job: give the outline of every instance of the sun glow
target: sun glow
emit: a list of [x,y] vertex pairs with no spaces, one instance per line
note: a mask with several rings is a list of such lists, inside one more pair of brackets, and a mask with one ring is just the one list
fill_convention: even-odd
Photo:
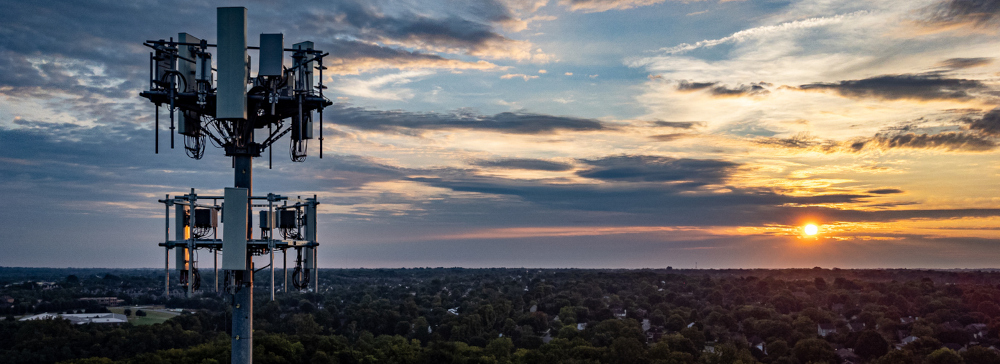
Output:
[[817,225],[813,224],[808,224],[804,226],[803,230],[806,235],[812,236],[817,234],[818,233],[818,229]]

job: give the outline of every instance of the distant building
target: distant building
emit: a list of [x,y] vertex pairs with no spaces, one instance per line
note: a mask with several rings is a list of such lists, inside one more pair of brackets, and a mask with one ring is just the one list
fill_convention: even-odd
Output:
[[766,345],[763,339],[762,339],[758,336],[752,336],[748,341],[750,347],[755,348],[759,350],[765,355],[767,355],[766,346]]
[[837,333],[836,332],[836,327],[832,324],[819,324],[818,327],[818,335],[822,337],[825,337],[831,334]]
[[855,364],[863,362],[860,357],[854,353],[854,350],[849,348],[837,349],[836,352],[837,356],[841,358],[844,364]]
[[87,297],[85,298],[79,298],[80,301],[88,301],[95,302],[98,304],[106,306],[117,306],[125,302],[123,300],[116,297]]
[[915,336],[911,335],[902,339],[900,343],[896,345],[897,350],[898,349],[903,349],[901,348],[908,344],[916,341],[920,339]]
[[127,323],[127,317],[121,314],[107,313],[64,314],[41,313],[41,314],[21,318],[19,321],[49,320],[54,319],[64,319],[70,321],[71,323],[79,325],[91,323],[98,324],[120,324]]

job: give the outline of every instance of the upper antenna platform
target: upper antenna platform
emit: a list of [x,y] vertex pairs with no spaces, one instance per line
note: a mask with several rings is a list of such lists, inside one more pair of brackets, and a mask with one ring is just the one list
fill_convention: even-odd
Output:
[[[290,158],[297,162],[305,161],[307,153],[307,141],[313,138],[313,114],[318,112],[319,124],[320,158],[322,158],[323,128],[323,109],[333,103],[324,96],[323,73],[323,58],[330,54],[315,49],[310,41],[294,44],[292,48],[284,48],[283,34],[261,34],[259,46],[247,46],[246,9],[241,7],[218,8],[218,22],[217,45],[185,33],[179,33],[176,40],[149,40],[143,43],[154,51],[150,53],[150,88],[139,95],[156,104],[155,132],[157,154],[159,149],[159,107],[165,104],[170,110],[171,149],[174,147],[174,130],[183,135],[186,152],[192,158],[199,159],[204,156],[206,141],[225,150],[225,155],[258,157],[284,135],[290,133]],[[248,50],[257,50],[259,66],[256,77],[252,77]],[[255,129],[267,129],[267,137],[261,141],[254,140]],[[291,55],[291,67],[284,65],[286,52]],[[314,71],[319,71],[314,83]],[[213,49],[216,62],[213,68]]]

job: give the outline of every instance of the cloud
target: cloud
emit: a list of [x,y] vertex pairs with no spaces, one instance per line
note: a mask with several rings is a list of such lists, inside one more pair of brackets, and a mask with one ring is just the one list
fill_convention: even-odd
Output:
[[[787,138],[763,137],[758,137],[751,140],[758,145],[778,148],[793,149],[807,149],[816,147],[822,144],[817,139],[817,138],[807,133],[800,133]],[[826,142],[828,147],[821,149],[829,151],[835,149],[829,146],[837,144],[833,142]]]
[[926,22],[933,23],[951,25],[965,24],[977,27],[985,27],[996,23],[1000,14],[1000,3],[995,0],[946,0],[937,4],[923,9],[927,17]]
[[653,124],[660,127],[667,127],[681,129],[691,129],[695,127],[700,127],[705,125],[705,122],[683,121],[684,122],[676,121],[655,121]]
[[510,169],[536,170],[543,171],[568,171],[574,167],[570,164],[546,160],[536,159],[516,158],[514,159],[480,160],[473,161],[471,164],[483,167]]
[[640,155],[622,155],[590,160],[580,160],[593,168],[576,172],[581,177],[611,181],[648,182],[683,182],[693,185],[721,184],[740,164],[722,160],[675,158]]
[[939,63],[939,66],[952,69],[961,69],[978,67],[983,66],[989,64],[993,62],[994,58],[990,57],[976,57],[974,58],[954,58],[948,59]]
[[[410,89],[399,87],[400,85],[412,82],[416,78],[428,76],[434,73],[428,70],[413,70],[398,73],[379,76],[367,79],[343,79],[338,81],[334,89],[348,95],[368,98],[388,100],[406,100],[414,97],[414,92]],[[390,88],[384,88],[387,86],[394,86]]]
[[560,0],[559,4],[567,7],[572,11],[581,11],[587,13],[602,12],[610,10],[621,10],[657,4],[664,2],[666,0]]
[[832,90],[845,97],[856,98],[874,98],[886,100],[912,99],[917,100],[967,100],[972,99],[977,91],[983,91],[987,89],[984,83],[978,80],[946,78],[936,74],[903,74],[899,75],[886,75],[857,80],[850,80],[831,83],[816,83],[801,85],[798,89],[807,91],[816,90]]
[[973,120],[968,126],[969,129],[979,131],[985,134],[993,136],[1000,136],[1000,108],[996,108],[988,112],[981,118],[977,120]]
[[795,30],[821,27],[841,23],[851,18],[866,14],[868,13],[864,11],[847,14],[842,14],[830,17],[818,17],[788,22],[775,25],[764,26],[743,30],[722,38],[700,41],[693,44],[683,43],[673,47],[661,48],[660,51],[667,54],[678,54],[701,48],[708,48],[727,43],[737,43],[752,39],[758,38],[777,33],[782,33]]
[[325,64],[333,74],[355,74],[383,69],[413,69],[432,68],[456,70],[489,70],[498,69],[498,65],[482,60],[471,62],[445,58],[438,55],[392,48],[370,43],[348,40],[335,39],[323,49],[337,57],[328,58]]
[[312,28],[314,33],[324,33],[346,35],[360,40],[385,44],[399,45],[438,52],[463,53],[484,58],[547,61],[549,56],[539,52],[534,45],[527,41],[509,39],[493,29],[493,24],[507,24],[517,21],[508,8],[498,3],[490,2],[490,6],[473,6],[471,12],[476,16],[461,16],[467,14],[435,14],[408,10],[404,8],[385,9],[366,1],[345,1],[326,4],[322,7],[317,7],[304,14],[303,26]]
[[877,189],[865,191],[868,193],[873,194],[878,194],[882,195],[889,194],[899,194],[904,192],[903,190],[894,188],[884,188],[880,189]]
[[759,137],[752,139],[753,143],[762,146],[785,149],[810,151],[825,153],[857,153],[867,151],[886,151],[896,149],[915,149],[936,150],[950,152],[987,152],[996,149],[998,145],[996,140],[985,133],[974,133],[945,131],[934,134],[906,132],[902,133],[880,133],[870,137],[855,138],[845,141],[822,140],[807,133],[800,133],[787,138]]
[[536,79],[540,77],[536,75],[516,74],[506,74],[499,77],[502,79],[522,78],[525,82],[531,79]]
[[512,134],[551,134],[563,131],[573,131],[582,132],[616,129],[597,120],[580,118],[545,115],[541,114],[505,112],[492,115],[481,115],[465,112],[457,112],[449,114],[435,113],[422,113],[402,111],[383,111],[352,107],[342,104],[335,104],[325,110],[331,121],[338,124],[362,130],[374,130],[386,132],[442,130],[470,130],[489,131]]
[[729,87],[725,85],[721,85],[717,82],[690,82],[683,80],[678,82],[677,87],[677,91],[688,92],[698,91],[708,89],[710,94],[717,97],[731,97],[754,96],[765,96],[771,92],[765,88],[773,85],[766,82],[753,82],[748,85],[743,84],[733,87]]
[[650,139],[662,142],[668,142],[676,140],[693,136],[693,134],[683,133],[673,133],[671,134],[665,134],[653,135],[649,136]]
[[910,149],[936,149],[948,151],[977,152],[991,151],[997,147],[996,141],[979,135],[953,132],[946,132],[937,134],[921,134],[909,133],[889,136],[880,135],[867,140],[850,142],[849,148],[858,151],[866,149],[877,149],[886,150],[899,148]]

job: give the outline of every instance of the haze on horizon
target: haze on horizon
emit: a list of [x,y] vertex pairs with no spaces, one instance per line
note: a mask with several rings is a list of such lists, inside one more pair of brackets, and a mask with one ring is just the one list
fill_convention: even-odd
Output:
[[[218,193],[233,182],[229,160],[210,147],[203,160],[193,161],[161,139],[161,154],[153,155],[153,106],[137,95],[147,85],[148,51],[141,42],[188,33],[214,41],[216,6],[246,6],[251,45],[260,33],[284,32],[286,43],[311,40],[335,60],[325,81],[336,104],[325,111],[325,158],[318,159],[318,141],[311,143],[309,161],[293,164],[281,153],[288,139],[277,142],[273,170],[264,157],[256,162],[255,191],[320,197],[320,267],[464,267],[693,268],[839,267],[844,268],[1000,268],[1000,165],[997,161],[1000,136],[1000,3],[994,0],[778,1],[553,0],[385,1],[346,0],[281,2],[152,2],[4,1],[0,31],[0,190],[5,198],[0,214],[0,266],[75,267],[156,267],[162,264],[163,209],[156,199],[197,188],[200,193]],[[805,225],[816,224],[818,234],[805,235]]]

